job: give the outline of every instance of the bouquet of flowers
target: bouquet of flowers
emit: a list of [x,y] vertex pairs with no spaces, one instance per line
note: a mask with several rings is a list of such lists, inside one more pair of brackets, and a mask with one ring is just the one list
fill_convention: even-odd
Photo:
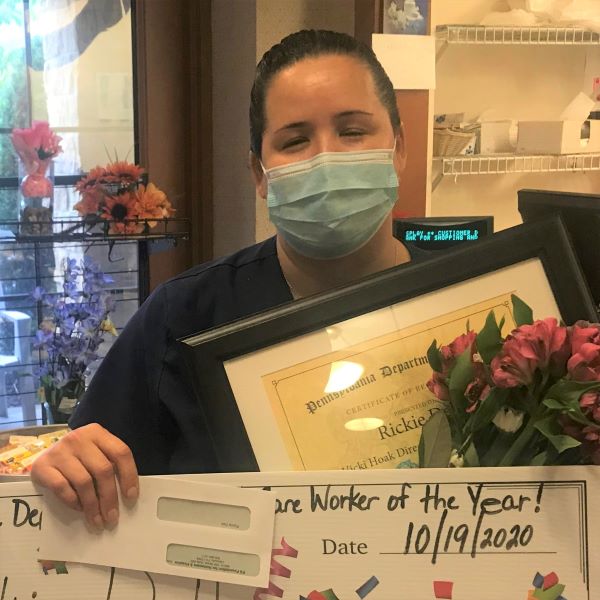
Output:
[[109,233],[116,234],[137,234],[157,225],[158,220],[169,218],[175,211],[165,193],[148,180],[146,172],[139,166],[123,161],[118,160],[103,166],[96,166],[74,186],[82,198],[74,207],[80,215],[92,222],[104,219],[110,222]]
[[60,145],[62,138],[56,135],[50,128],[47,121],[34,121],[30,128],[20,129],[16,128],[12,130],[11,140],[16,152],[21,160],[28,175],[20,185],[24,197],[47,197],[52,195],[52,183],[45,175],[51,160],[63,151]]
[[420,467],[542,465],[600,463],[600,324],[580,321],[569,327],[559,324],[553,317],[534,321],[531,309],[516,296],[512,296],[513,314],[517,328],[502,338],[503,320],[498,324],[492,310],[479,333],[469,330],[447,345],[438,347],[435,339],[428,351],[428,358],[434,374],[426,385],[442,403],[442,410],[434,414],[423,428],[419,450]]
[[98,351],[106,333],[118,335],[109,315],[115,309],[115,300],[105,286],[114,280],[104,273],[92,259],[86,256],[79,264],[75,259],[65,259],[63,266],[63,279],[62,294],[52,294],[37,286],[31,296],[50,309],[49,314],[40,324],[36,336],[35,347],[41,351],[43,360],[38,373],[43,391],[55,422],[60,422],[61,414],[69,412],[85,390],[85,377],[90,366],[99,358]]

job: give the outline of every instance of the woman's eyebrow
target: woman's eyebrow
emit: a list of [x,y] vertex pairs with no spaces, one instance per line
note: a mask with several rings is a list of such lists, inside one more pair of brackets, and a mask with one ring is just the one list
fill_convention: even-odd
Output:
[[306,121],[299,121],[297,122],[293,122],[285,125],[275,131],[274,133],[277,133],[281,131],[300,128],[308,126],[310,124]]
[[[373,116],[373,113],[366,111],[355,109],[357,110],[349,110],[338,113],[334,115],[334,119],[341,119],[350,116],[362,115],[369,116]],[[309,126],[310,125],[308,121],[297,121],[285,125],[273,132],[278,134],[278,132],[292,129],[296,129]]]
[[335,115],[335,119],[343,118],[348,116],[363,115],[369,116],[373,116],[373,113],[366,111],[360,110],[356,109],[358,110],[352,110],[344,111]]

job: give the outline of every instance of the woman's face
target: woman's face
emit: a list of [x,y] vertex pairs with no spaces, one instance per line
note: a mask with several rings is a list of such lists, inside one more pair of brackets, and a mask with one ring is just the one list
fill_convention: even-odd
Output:
[[[324,152],[356,151],[370,149],[393,148],[395,138],[389,115],[376,93],[374,81],[368,67],[358,59],[345,55],[325,55],[305,59],[284,69],[275,75],[268,88],[265,103],[266,128],[263,134],[262,153],[262,164],[267,169],[307,159]],[[404,167],[404,150],[402,134],[398,134],[396,141],[395,165],[399,176]],[[266,182],[257,160],[253,160],[258,194],[266,198]]]

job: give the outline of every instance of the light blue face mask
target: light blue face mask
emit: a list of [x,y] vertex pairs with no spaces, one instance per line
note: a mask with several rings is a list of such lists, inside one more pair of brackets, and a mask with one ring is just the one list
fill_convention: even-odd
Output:
[[319,154],[310,159],[266,170],[268,185],[267,203],[270,219],[289,245],[299,253],[307,257],[325,259],[338,258],[353,253],[369,241],[379,229],[393,207],[397,196],[398,179],[393,164],[394,149],[384,149],[353,152],[331,152]]

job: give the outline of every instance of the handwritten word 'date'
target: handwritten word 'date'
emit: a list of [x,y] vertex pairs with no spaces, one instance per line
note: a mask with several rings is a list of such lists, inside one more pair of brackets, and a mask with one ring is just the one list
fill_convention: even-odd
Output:
[[327,555],[333,554],[348,555],[356,555],[358,554],[363,555],[368,553],[368,547],[366,543],[362,542],[358,542],[351,540],[347,542],[338,541],[324,537],[322,540],[323,547],[322,554]]
[[365,511],[370,510],[372,503],[380,499],[379,496],[368,496],[358,491],[355,491],[355,486],[351,484],[348,493],[336,493],[331,491],[332,485],[327,485],[324,493],[320,493],[314,486],[310,486],[311,493],[310,506],[312,512],[319,510],[323,511],[332,510],[330,511],[343,510],[351,511],[354,510]]

